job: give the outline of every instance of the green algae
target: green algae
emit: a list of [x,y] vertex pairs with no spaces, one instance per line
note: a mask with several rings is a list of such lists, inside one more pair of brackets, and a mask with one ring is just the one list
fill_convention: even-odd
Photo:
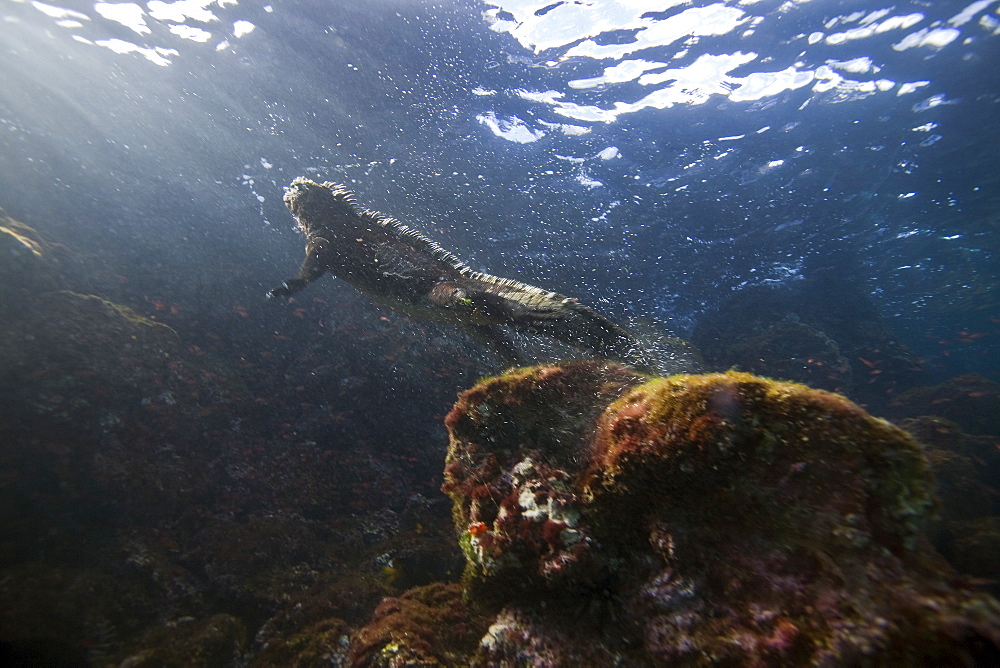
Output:
[[1,221],[7,224],[0,224],[0,233],[8,235],[32,254],[37,257],[42,257],[44,254],[44,249],[43,242],[36,238],[33,229],[6,216]]
[[65,295],[88,302],[98,304],[124,320],[130,324],[142,327],[157,328],[168,331],[177,336],[177,332],[169,326],[141,315],[128,306],[116,303],[96,295],[79,293],[68,290],[60,290],[56,293]]

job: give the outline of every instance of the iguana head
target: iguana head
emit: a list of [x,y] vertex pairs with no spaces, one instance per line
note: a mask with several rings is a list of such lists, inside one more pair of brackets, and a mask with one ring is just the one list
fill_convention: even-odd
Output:
[[318,183],[304,177],[298,177],[286,188],[283,200],[286,206],[295,218],[298,229],[308,234],[318,228],[314,221],[324,221],[325,225],[341,217],[354,215],[355,200],[353,194],[343,186],[330,182]]

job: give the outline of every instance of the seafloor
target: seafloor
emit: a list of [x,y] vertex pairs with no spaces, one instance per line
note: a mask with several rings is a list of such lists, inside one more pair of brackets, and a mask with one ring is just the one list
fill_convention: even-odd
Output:
[[[975,375],[936,380],[892,335],[859,285],[821,272],[790,288],[746,289],[701,322],[693,337],[707,373],[654,380],[617,365],[593,361],[541,365],[474,382],[455,401],[456,379],[489,368],[469,342],[455,344],[412,322],[367,307],[319,321],[324,305],[306,300],[291,308],[297,330],[255,331],[251,305],[230,304],[222,294],[205,294],[246,330],[212,331],[169,300],[125,298],[125,276],[92,276],[69,249],[8,217],[0,219],[0,407],[0,657],[9,665],[93,666],[536,665],[1000,665],[1000,654],[1000,509],[1000,384]],[[387,375],[420,390],[412,399],[384,394]],[[418,436],[400,426],[427,420],[439,426]]]

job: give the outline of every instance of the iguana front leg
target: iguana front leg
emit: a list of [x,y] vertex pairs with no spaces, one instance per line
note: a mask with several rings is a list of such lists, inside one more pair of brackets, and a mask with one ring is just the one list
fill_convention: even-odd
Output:
[[289,297],[320,277],[328,270],[323,258],[324,252],[328,242],[324,239],[316,237],[308,242],[306,248],[306,256],[301,265],[298,275],[283,282],[281,286],[274,288],[267,293],[267,299],[275,299],[279,297]]

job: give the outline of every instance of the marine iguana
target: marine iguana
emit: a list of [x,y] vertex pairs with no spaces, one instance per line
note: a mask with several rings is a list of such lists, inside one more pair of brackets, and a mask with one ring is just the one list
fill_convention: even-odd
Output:
[[476,339],[491,348],[509,364],[525,363],[518,351],[502,330],[502,326],[538,333],[607,358],[643,369],[652,368],[641,346],[628,331],[573,298],[521,282],[474,271],[453,254],[416,231],[385,215],[358,207],[354,195],[343,186],[329,182],[320,184],[301,176],[285,189],[284,201],[306,238],[306,256],[297,275],[267,293],[269,298],[289,297],[328,272],[346,281],[371,299],[409,316],[458,325]]

